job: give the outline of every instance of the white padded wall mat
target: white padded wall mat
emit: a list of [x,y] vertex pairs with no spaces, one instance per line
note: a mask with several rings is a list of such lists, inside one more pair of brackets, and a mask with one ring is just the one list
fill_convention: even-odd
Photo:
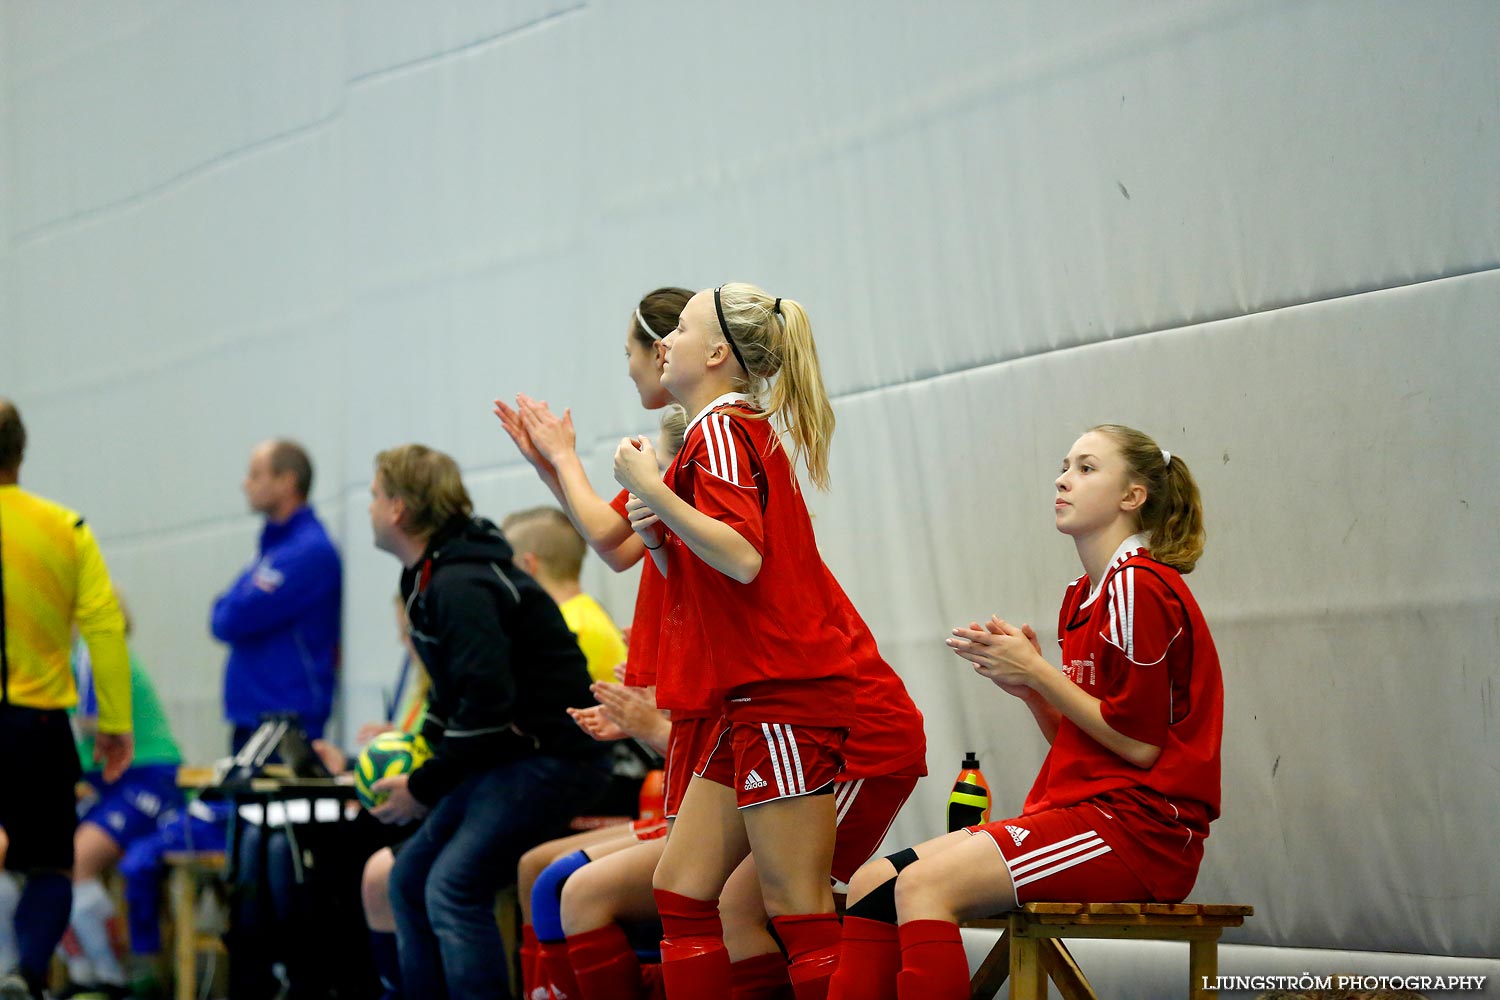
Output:
[[[10,0],[0,6],[0,389],[21,404],[33,437],[24,482],[87,513],[138,615],[140,645],[192,757],[218,753],[221,648],[206,636],[209,599],[251,555],[256,527],[237,491],[250,445],[277,433],[302,438],[319,466],[314,500],[346,553],[343,721],[349,730],[375,712],[398,657],[388,606],[398,567],[369,544],[366,489],[375,450],[420,439],[459,457],[481,511],[496,517],[547,498],[489,413],[489,399],[523,390],[574,410],[585,464],[603,493],[618,437],[655,430],[624,374],[622,343],[631,306],[646,289],[746,278],[808,305],[839,418],[832,493],[812,496],[823,550],[928,715],[932,772],[891,834],[892,847],[938,833],[946,785],[964,749],[981,749],[1001,807],[1018,805],[1044,750],[1021,714],[940,645],[948,627],[995,610],[1053,632],[1058,599],[1077,562],[1047,517],[1052,470],[1077,431],[1106,418],[1139,424],[1192,464],[1204,487],[1211,541],[1192,583],[1212,622],[1229,679],[1224,806],[1195,896],[1253,902],[1261,911],[1237,939],[1265,945],[1500,957],[1500,888],[1486,832],[1500,822],[1500,744],[1495,714],[1497,460],[1484,434],[1500,363],[1493,318],[1500,303],[1500,5],[1472,2],[947,3],[757,4],[559,0],[85,4]],[[622,620],[631,611],[634,582],[589,563],[584,580]]]
[[[850,335],[831,339],[823,352],[836,388],[866,387],[1073,344],[1488,266],[1500,258],[1493,220],[1500,198],[1489,178],[1500,166],[1485,124],[1500,73],[1490,54],[1496,12],[1482,5],[1423,6],[1346,4],[1069,5],[1041,16],[1038,5],[994,6],[969,26],[872,4],[868,19],[840,16],[776,36],[789,50],[777,73],[749,74],[702,35],[673,59],[682,64],[655,81],[640,72],[622,78],[611,141],[645,154],[610,161],[614,201],[665,220],[620,230],[622,255],[665,222],[667,247],[723,243],[716,278],[750,268],[767,286],[810,297]],[[686,140],[646,147],[625,107],[642,104],[693,123]],[[779,90],[789,76],[803,89],[784,107],[746,94]],[[1431,62],[1460,66],[1462,72],[1432,72]],[[696,81],[684,94],[678,76]]]
[[250,5],[228,3],[148,2],[103,6],[18,0],[5,4],[8,83],[14,97],[10,127],[16,188],[15,236],[22,243],[77,226],[97,216],[124,211],[257,147],[319,126],[338,110],[344,83],[340,60],[328,58],[341,24],[339,5],[276,0]]

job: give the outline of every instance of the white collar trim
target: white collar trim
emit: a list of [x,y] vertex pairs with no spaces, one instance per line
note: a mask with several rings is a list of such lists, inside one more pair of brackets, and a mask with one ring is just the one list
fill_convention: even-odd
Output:
[[1104,581],[1116,567],[1137,550],[1148,549],[1149,536],[1145,533],[1137,533],[1130,536],[1121,543],[1111,558],[1104,573],[1099,581],[1090,581],[1090,591],[1082,607],[1087,607],[1096,599]]
[[710,402],[690,421],[686,433],[691,433],[692,429],[708,414],[720,406],[735,402],[753,402],[753,398],[748,394],[737,392],[730,392],[721,395]]

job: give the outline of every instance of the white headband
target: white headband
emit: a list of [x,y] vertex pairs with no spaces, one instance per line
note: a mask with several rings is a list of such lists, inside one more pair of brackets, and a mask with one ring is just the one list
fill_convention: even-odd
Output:
[[1161,449],[1161,452],[1165,465],[1169,466],[1171,461],[1171,452],[1165,449]]
[[661,335],[657,334],[644,319],[638,307],[635,312],[635,317],[640,326],[656,341],[660,341],[665,338]]

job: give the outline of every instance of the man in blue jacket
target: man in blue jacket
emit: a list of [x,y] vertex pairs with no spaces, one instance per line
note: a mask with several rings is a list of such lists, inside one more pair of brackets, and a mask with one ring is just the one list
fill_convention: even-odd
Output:
[[237,751],[249,740],[266,712],[296,712],[311,739],[321,736],[331,710],[340,631],[341,567],[337,551],[308,503],[313,471],[307,452],[295,442],[275,439],[258,445],[252,452],[243,488],[251,509],[265,516],[257,557],[215,602],[211,620],[212,635],[230,646],[224,681],[224,713],[233,726],[232,751]]

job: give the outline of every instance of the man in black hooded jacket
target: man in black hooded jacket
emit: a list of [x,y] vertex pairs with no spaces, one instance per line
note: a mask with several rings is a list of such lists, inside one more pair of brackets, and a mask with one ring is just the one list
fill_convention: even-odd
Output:
[[553,835],[603,790],[608,780],[608,753],[577,728],[564,709],[592,705],[585,660],[552,598],[512,563],[512,550],[498,528],[477,517],[452,458],[416,444],[380,452],[371,488],[370,517],[377,547],[396,555],[404,566],[401,583],[414,645],[432,679],[424,733],[434,756],[411,774],[383,779],[374,786],[390,797],[372,813],[384,822],[423,821],[401,850],[390,878],[403,992],[410,997],[508,998],[508,977],[493,909],[495,892],[513,877],[521,853]]

